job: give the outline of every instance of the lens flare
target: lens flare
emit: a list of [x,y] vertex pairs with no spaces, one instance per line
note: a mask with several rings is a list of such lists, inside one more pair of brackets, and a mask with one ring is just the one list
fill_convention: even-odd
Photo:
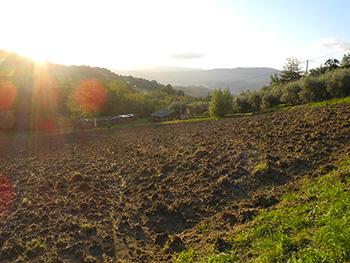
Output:
[[107,97],[107,93],[105,89],[99,80],[95,79],[91,79],[87,80],[81,81],[75,93],[75,101],[82,111],[86,112],[87,113],[94,113],[98,112],[102,108],[106,101]]
[[41,130],[52,130],[57,129],[57,127],[56,123],[54,119],[41,119],[40,121],[39,119],[38,125],[38,129]]
[[38,74],[36,75],[32,99],[33,109],[33,126],[34,130],[52,130],[58,128],[58,106],[60,102],[61,96],[58,85],[56,80],[43,70]]
[[14,194],[11,183],[5,176],[0,176],[0,215],[3,214],[8,211],[12,207],[15,194],[14,196]]
[[0,111],[6,111],[11,110],[12,107],[16,99],[17,95],[17,89],[15,85],[11,82],[7,80],[0,80]]
[[10,129],[14,127],[16,119],[14,111],[0,111],[0,129]]

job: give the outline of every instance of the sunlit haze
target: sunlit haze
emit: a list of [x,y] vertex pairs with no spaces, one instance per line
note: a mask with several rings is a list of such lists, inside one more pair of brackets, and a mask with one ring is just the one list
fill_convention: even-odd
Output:
[[[263,66],[281,68],[287,57],[294,56],[301,60],[316,58],[338,51],[337,56],[341,56],[341,52],[350,47],[350,33],[346,28],[350,15],[350,4],[345,1],[333,5],[334,1],[293,1],[289,3],[282,1],[197,1],[181,0],[171,1],[159,0],[139,1],[135,0],[121,1],[94,0],[56,1],[38,0],[28,1],[13,0],[1,2],[1,11],[0,22],[1,26],[0,49],[14,51],[37,60],[46,60],[63,64],[81,64],[118,69],[130,69],[163,66],[172,66],[202,68],[245,67]],[[325,58],[312,60],[312,65],[318,66]]]

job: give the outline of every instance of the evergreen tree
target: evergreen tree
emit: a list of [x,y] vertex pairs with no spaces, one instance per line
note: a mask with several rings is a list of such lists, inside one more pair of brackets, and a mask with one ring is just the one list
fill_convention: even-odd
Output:
[[271,76],[271,84],[285,84],[294,81],[299,80],[302,76],[302,71],[300,67],[300,62],[295,58],[288,58],[286,63],[282,71],[281,71],[279,75],[275,75]]

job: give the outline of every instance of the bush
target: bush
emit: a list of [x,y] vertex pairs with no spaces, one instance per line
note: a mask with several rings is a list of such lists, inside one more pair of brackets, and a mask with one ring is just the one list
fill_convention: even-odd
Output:
[[299,82],[292,82],[294,83],[290,83],[285,86],[281,96],[281,102],[282,102],[288,105],[296,105],[301,104],[301,99],[299,95],[300,91],[301,93],[301,88],[299,84]]
[[[250,91],[243,92],[233,97],[232,102],[232,109],[233,113],[241,113],[265,111],[269,111],[274,107],[282,103],[290,106],[313,102],[318,102],[334,98],[338,98],[345,97],[350,95],[350,70],[346,68],[334,68],[331,70],[326,70],[325,73],[318,73],[314,76],[303,76],[300,80],[289,82],[281,82],[279,77],[273,77],[274,81],[270,86],[264,87],[259,91],[250,92]],[[212,115],[219,116],[214,114],[214,100],[212,100]],[[217,112],[224,111],[223,109],[219,110],[219,105],[215,103]],[[213,98],[216,96],[223,96],[223,92],[221,95],[216,94]],[[332,68],[331,63],[329,68]],[[229,109],[225,114],[230,111]],[[331,60],[328,64],[332,62]]]
[[323,100],[328,98],[325,81],[323,79],[319,78],[309,77],[305,77],[307,78],[303,78],[300,82],[299,81],[301,90],[299,95],[303,102],[307,103],[308,102],[314,102]]
[[350,95],[350,73],[348,70],[344,69],[339,69],[341,70],[334,71],[324,77],[325,79],[327,92],[329,93],[331,97],[336,98],[344,97]]
[[190,104],[187,105],[187,110],[190,115],[201,115],[205,114],[208,110],[208,103],[203,101],[197,101],[199,102],[194,102]]
[[261,97],[260,107],[262,111],[267,111],[271,110],[271,109],[279,104],[279,100],[275,95],[274,97],[271,93],[265,92]]
[[237,96],[233,97],[233,112],[236,113],[243,113],[252,111],[251,106],[248,101],[248,94],[247,92],[243,92]]
[[223,91],[219,89],[213,91],[209,105],[209,112],[211,116],[219,117],[223,117],[227,114],[232,112],[232,96],[229,90],[227,88]]
[[251,111],[256,112],[260,111],[261,107],[261,97],[259,93],[257,92],[253,92],[249,94],[248,98],[248,102],[250,106],[251,110]]

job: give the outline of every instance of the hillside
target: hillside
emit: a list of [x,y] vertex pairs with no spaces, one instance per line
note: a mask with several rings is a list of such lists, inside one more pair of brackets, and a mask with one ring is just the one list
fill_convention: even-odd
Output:
[[171,69],[161,70],[163,69],[132,71],[120,71],[122,74],[152,79],[165,84],[169,83],[174,86],[178,86],[187,87],[185,86],[195,87],[201,93],[201,86],[211,89],[229,87],[234,95],[246,90],[255,90],[260,88],[265,85],[269,84],[271,75],[279,72],[278,70],[270,68],[245,68],[223,69],[202,70],[200,69],[180,69],[171,71]]
[[[130,88],[134,88],[145,91],[159,89],[164,86],[154,81],[150,81],[145,79],[119,75],[105,68],[85,66],[75,66],[77,65],[67,66],[47,62],[46,66],[52,75],[59,80],[68,82],[71,81],[75,82],[87,78],[95,78],[101,81],[106,82],[117,80],[127,83]],[[15,53],[10,53],[0,49],[0,58],[1,62],[0,67],[0,76],[5,77],[11,75],[12,78],[17,79],[28,79],[32,73],[36,65],[35,61],[19,55]]]
[[[322,207],[333,200],[338,204],[326,218],[335,221],[314,221],[325,225],[326,237],[340,232],[334,227],[348,226],[348,217],[341,219],[337,211],[344,211],[347,202],[338,199],[345,196],[348,189],[344,184],[339,189],[339,197],[336,191],[331,191],[328,197],[322,194],[323,188],[316,188],[304,197],[293,195],[305,177],[316,178],[335,169],[336,165],[350,150],[350,103],[317,107],[301,106],[283,111],[207,122],[152,126],[120,130],[82,132],[78,133],[45,135],[33,137],[25,134],[0,137],[0,158],[1,182],[0,258],[5,261],[104,262],[168,262],[176,258],[182,250],[181,262],[195,262],[196,256],[191,248],[205,256],[215,248],[218,252],[232,249],[230,241],[236,231],[256,218],[261,226],[256,228],[262,235],[237,239],[240,259],[263,253],[281,253],[286,256],[274,259],[282,262],[292,254],[284,254],[285,249],[293,251],[313,241],[306,232],[293,241],[286,235],[306,226],[320,213],[327,213]],[[294,210],[284,203],[295,198],[296,206],[309,203],[309,207],[299,209],[309,215],[290,225],[273,214],[264,214],[265,209],[284,206],[289,215],[294,215]],[[255,246],[265,232],[269,246]],[[345,258],[350,254],[345,238],[341,246]],[[277,229],[280,238],[268,236],[271,226]],[[341,184],[347,183],[347,177],[335,177],[331,180],[338,178]],[[323,204],[315,210],[311,206],[319,200]],[[279,228],[274,227],[273,222],[282,222]],[[228,257],[218,262],[231,262]],[[282,195],[292,193],[288,198]],[[22,142],[14,145],[14,140]],[[286,232],[281,232],[286,225]]]
[[189,96],[195,97],[198,98],[202,98],[206,97],[211,94],[211,92],[214,90],[205,87],[203,86],[174,86],[175,89],[183,91],[183,92]]
[[[180,96],[184,95],[183,91],[173,89],[170,85],[165,86],[155,81],[149,81],[145,79],[118,75],[105,68],[82,66],[67,66],[49,63],[39,63],[16,54],[0,51],[0,129],[13,130],[44,129],[57,129],[61,127],[60,122],[61,118],[72,119],[89,116],[108,116],[129,113],[133,113],[139,116],[149,116],[153,111],[168,106]],[[190,101],[192,98],[184,98]]]

